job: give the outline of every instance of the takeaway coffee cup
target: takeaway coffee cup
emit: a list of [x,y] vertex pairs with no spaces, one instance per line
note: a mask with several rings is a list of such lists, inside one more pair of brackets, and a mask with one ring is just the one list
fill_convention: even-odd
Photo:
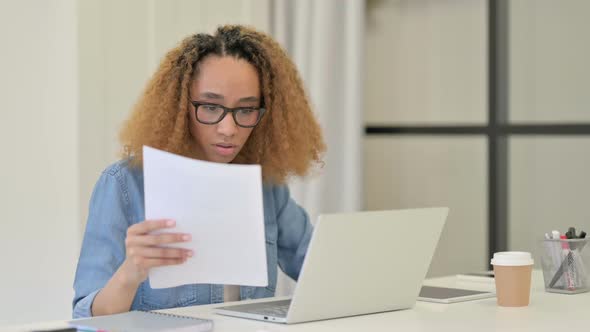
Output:
[[510,252],[496,252],[491,260],[494,270],[497,298],[497,302],[499,306],[512,307],[517,307],[528,306],[530,298],[531,280],[532,268],[534,262],[529,252],[519,252],[514,251]]

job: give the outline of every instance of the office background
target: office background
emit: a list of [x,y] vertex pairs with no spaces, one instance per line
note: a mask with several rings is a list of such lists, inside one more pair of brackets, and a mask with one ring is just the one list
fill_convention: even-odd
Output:
[[[494,238],[496,248],[535,251],[537,239],[547,230],[575,225],[590,230],[590,216],[585,207],[590,196],[590,161],[589,60],[590,46],[585,41],[590,3],[583,0],[511,0],[378,0],[334,2],[271,0],[220,1],[94,0],[0,0],[0,89],[2,162],[0,196],[3,228],[0,237],[2,264],[0,279],[0,325],[40,320],[63,319],[70,315],[73,276],[91,190],[101,170],[118,157],[117,131],[164,52],[188,34],[212,30],[221,23],[245,23],[274,34],[292,53],[298,66],[310,65],[302,73],[327,133],[331,151],[329,168],[305,183],[293,182],[295,196],[315,214],[337,210],[376,209],[447,205],[452,211],[428,275],[434,276],[487,268],[489,241]],[[330,56],[327,50],[298,46],[296,40],[321,36],[339,48],[333,55],[350,74],[345,81],[357,83],[322,91],[334,82],[317,81],[318,65],[301,59]],[[326,23],[301,32],[307,14],[327,18]],[[490,154],[490,138],[494,138],[498,154]],[[337,197],[318,205],[313,197]],[[344,116],[334,110],[349,105]],[[330,106],[339,97],[349,102]],[[499,120],[489,122],[492,108]],[[290,292],[289,283],[285,281],[281,292]],[[342,178],[353,179],[342,184],[334,181]],[[336,173],[338,162],[346,170]],[[338,31],[357,31],[341,35]]]

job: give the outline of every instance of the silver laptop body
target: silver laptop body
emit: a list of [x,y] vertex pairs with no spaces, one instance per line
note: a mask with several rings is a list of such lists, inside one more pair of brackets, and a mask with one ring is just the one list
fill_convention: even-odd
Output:
[[221,307],[214,310],[219,314],[288,324],[375,313],[409,308],[414,305],[427,271],[448,213],[448,208],[426,208],[418,209],[331,214],[321,215],[315,227],[295,290],[291,300],[273,300],[240,305]]

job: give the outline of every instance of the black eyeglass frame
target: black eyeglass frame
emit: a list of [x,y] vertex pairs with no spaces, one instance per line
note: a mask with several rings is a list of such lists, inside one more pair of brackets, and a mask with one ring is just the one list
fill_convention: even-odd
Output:
[[[260,121],[262,117],[266,111],[266,109],[262,107],[243,107],[229,108],[222,105],[207,102],[191,101],[191,103],[194,107],[195,119],[200,123],[208,125],[212,125],[216,124],[220,122],[224,119],[228,112],[232,114],[233,119],[236,124],[237,125],[244,128],[252,128],[256,126]],[[223,113],[217,121],[211,122],[206,122],[199,120],[198,114],[198,108],[201,106],[214,106],[223,109]],[[246,126],[239,123],[236,117],[236,112],[243,110],[258,110],[259,112],[258,117],[256,121],[253,125]]]

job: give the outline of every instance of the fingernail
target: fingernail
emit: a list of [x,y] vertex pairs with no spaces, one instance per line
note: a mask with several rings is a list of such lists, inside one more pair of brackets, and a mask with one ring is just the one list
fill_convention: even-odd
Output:
[[166,222],[166,226],[174,226],[175,222],[174,220],[167,220]]
[[182,236],[182,240],[187,241],[189,241],[191,238],[192,237],[188,234],[186,234]]
[[192,250],[188,250],[190,251],[186,251],[188,252],[186,253],[188,257],[192,257],[193,255],[193,251]]

